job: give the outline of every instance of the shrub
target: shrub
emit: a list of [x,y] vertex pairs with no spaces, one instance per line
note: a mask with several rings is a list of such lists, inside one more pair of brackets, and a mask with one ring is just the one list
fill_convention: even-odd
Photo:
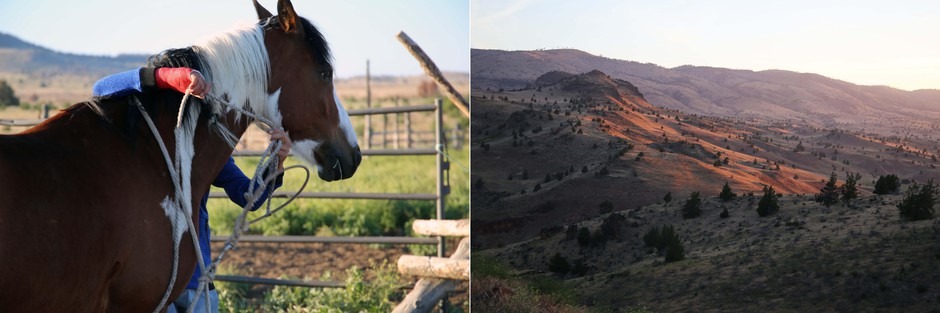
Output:
[[578,241],[580,246],[586,246],[590,245],[591,240],[591,236],[590,231],[587,227],[581,227],[579,230],[578,237]]
[[655,226],[647,232],[643,237],[644,243],[646,247],[657,248],[659,247],[660,237],[660,232],[659,228]]
[[558,273],[563,275],[568,273],[571,270],[570,265],[565,257],[556,252],[554,256],[549,261],[548,267],[551,272]]
[[[377,312],[389,312],[403,296],[403,291],[399,288],[401,283],[396,267],[384,261],[381,265],[372,264],[368,270],[372,274],[368,275],[356,267],[347,270],[347,278],[345,282],[346,288],[323,288],[291,287],[277,286],[266,294],[260,311],[273,312]],[[365,276],[374,277],[366,283]]]
[[606,200],[599,204],[600,209],[600,213],[603,214],[609,213],[613,211],[613,203],[608,200]]
[[937,186],[932,179],[927,183],[922,185],[914,183],[909,187],[904,198],[897,206],[901,217],[914,221],[934,218],[935,212],[934,206],[940,199],[940,194]]
[[720,214],[720,218],[727,218],[731,215],[730,214],[728,210],[725,206]]
[[682,215],[684,219],[688,219],[695,218],[701,215],[702,212],[701,207],[701,200],[699,192],[693,192],[690,197],[685,203],[682,210],[683,214]]
[[666,192],[668,193],[664,196],[663,201],[668,204],[669,203],[673,200],[672,199],[671,192]]
[[665,260],[667,263],[677,261],[684,259],[684,248],[679,237],[672,226],[664,225],[661,230],[657,227],[653,227],[644,237],[645,246],[655,248],[661,253],[666,252]]
[[684,248],[678,235],[673,232],[671,236],[664,239],[667,241],[667,252],[665,258],[666,263],[684,260]]
[[894,193],[898,192],[900,188],[900,180],[896,174],[891,174],[887,175],[883,175],[879,177],[875,184],[874,194],[882,195],[887,194]]

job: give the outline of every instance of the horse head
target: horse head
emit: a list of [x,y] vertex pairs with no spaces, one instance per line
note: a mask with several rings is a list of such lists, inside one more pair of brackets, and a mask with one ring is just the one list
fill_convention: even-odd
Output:
[[317,167],[319,177],[326,181],[346,179],[354,174],[362,159],[356,135],[347,113],[335,92],[333,82],[333,70],[329,48],[321,33],[307,20],[297,15],[289,0],[279,0],[277,7],[278,15],[274,16],[257,2],[253,0],[264,34],[264,43],[270,64],[268,87],[269,98],[266,105],[265,115],[279,121],[293,142],[293,154]]

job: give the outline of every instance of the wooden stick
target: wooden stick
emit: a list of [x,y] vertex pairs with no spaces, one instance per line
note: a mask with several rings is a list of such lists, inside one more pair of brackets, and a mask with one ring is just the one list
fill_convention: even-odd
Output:
[[464,219],[462,220],[415,220],[413,224],[413,231],[417,234],[432,236],[454,236],[465,237],[470,236],[470,223],[468,219]]
[[399,272],[403,274],[424,277],[445,278],[459,280],[469,280],[469,276],[470,260],[465,260],[435,257],[403,255],[398,259],[398,266]]
[[[395,313],[414,312],[430,312],[440,300],[456,287],[457,282],[453,280],[440,279],[436,278],[422,278],[416,283],[415,287],[400,303],[393,312]],[[463,238],[456,251],[451,257],[451,259],[468,259],[470,251],[468,238]]]
[[420,46],[402,31],[396,37],[405,47],[419,62],[426,73],[436,82],[439,87],[445,91],[445,94],[463,114],[469,118],[470,116],[468,103],[443,76],[440,71],[430,58],[424,53]]

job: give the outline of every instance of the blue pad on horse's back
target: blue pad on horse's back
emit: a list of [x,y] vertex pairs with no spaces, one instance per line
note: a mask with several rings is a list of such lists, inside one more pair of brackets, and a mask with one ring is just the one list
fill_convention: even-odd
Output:
[[140,76],[140,68],[111,75],[97,81],[93,87],[93,96],[97,98],[108,97],[116,97],[129,95],[135,93],[139,93],[143,91]]

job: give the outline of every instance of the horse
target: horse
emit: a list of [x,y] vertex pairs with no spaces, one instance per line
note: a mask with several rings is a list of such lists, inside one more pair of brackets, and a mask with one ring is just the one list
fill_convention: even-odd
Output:
[[[150,66],[187,66],[201,71],[212,87],[206,100],[188,97],[184,119],[189,127],[180,131],[177,118],[184,95],[173,91],[157,90],[130,96],[91,100],[73,105],[20,135],[0,135],[0,312],[148,312],[157,309],[171,279],[174,228],[165,201],[178,196],[195,208],[234,149],[233,140],[242,135],[253,120],[253,114],[284,128],[293,142],[293,154],[316,167],[319,178],[328,182],[352,177],[363,158],[347,113],[334,92],[331,54],[323,35],[305,18],[298,16],[289,0],[278,0],[276,16],[253,0],[260,21],[222,33],[189,47],[164,51],[148,59]],[[191,164],[183,167],[189,192],[175,196],[167,163],[136,102],[146,110],[171,155],[184,155],[181,142],[188,141]],[[170,293],[171,301],[181,293],[197,265],[190,230],[179,244],[179,269]],[[192,210],[188,217],[198,226],[198,210]]]

